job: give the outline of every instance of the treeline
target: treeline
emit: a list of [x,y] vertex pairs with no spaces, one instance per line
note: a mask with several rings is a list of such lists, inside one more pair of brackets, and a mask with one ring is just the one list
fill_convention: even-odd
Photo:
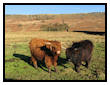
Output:
[[66,23],[61,24],[59,23],[54,23],[56,24],[47,25],[43,25],[40,27],[40,31],[66,31],[64,30],[68,31],[69,27]]

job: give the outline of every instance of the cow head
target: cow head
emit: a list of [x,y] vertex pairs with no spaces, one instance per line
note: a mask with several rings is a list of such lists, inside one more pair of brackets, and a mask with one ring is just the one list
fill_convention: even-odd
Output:
[[67,55],[66,59],[67,61],[71,61],[73,57],[74,58],[77,54],[78,51],[79,53],[79,48],[67,48],[66,51],[66,57]]
[[53,44],[49,42],[43,42],[46,44],[46,48],[50,49],[50,50],[54,56],[56,53],[58,56],[61,52],[60,48]]

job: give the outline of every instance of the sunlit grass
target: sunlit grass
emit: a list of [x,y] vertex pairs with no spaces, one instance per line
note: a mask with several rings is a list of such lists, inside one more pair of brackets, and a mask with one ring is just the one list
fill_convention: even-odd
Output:
[[[105,80],[105,36],[95,35],[91,35],[83,33],[73,32],[44,32],[40,31],[42,32],[6,32],[5,35],[5,77],[6,79],[23,80]],[[52,71],[52,74],[50,75],[46,66],[45,66],[42,64],[44,63],[39,61],[40,68],[39,66],[37,71],[34,67],[29,64],[29,60],[31,56],[28,43],[32,38],[36,38],[34,37],[51,40],[56,40],[62,42],[62,44],[64,47],[68,47],[72,45],[72,43],[78,41],[86,39],[88,39],[92,41],[94,45],[93,55],[90,64],[90,69],[88,69],[82,65],[81,65],[80,69],[80,73],[76,73],[74,70],[74,65],[70,62],[64,62],[64,59],[66,59],[65,50],[62,50],[61,54],[58,61],[58,67],[57,65],[58,71],[58,73],[56,73]],[[54,68],[52,65],[52,70],[54,70]]]

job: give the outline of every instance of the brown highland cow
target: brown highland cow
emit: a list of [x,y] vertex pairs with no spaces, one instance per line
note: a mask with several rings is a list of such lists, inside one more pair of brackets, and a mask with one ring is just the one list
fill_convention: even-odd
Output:
[[57,41],[52,41],[36,38],[35,38],[31,40],[29,44],[31,55],[31,65],[33,61],[34,68],[35,66],[36,70],[38,68],[37,64],[37,60],[43,60],[44,58],[47,68],[48,66],[48,72],[51,73],[51,65],[53,65],[55,69],[55,72],[57,72],[57,67],[56,69],[57,65],[57,61],[59,54],[60,56],[61,50],[61,43]]

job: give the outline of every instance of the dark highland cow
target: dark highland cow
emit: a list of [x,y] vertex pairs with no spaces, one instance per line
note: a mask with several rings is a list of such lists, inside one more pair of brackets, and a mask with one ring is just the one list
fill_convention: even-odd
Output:
[[57,61],[59,54],[60,56],[61,50],[61,43],[57,41],[52,41],[41,39],[35,38],[31,40],[29,44],[31,55],[31,65],[33,61],[34,68],[35,66],[36,70],[38,68],[37,64],[37,60],[43,60],[43,58],[45,62],[47,67],[48,67],[48,72],[51,73],[51,65],[54,65],[55,71],[56,73],[57,71],[57,67],[56,69],[57,65]]
[[89,64],[92,56],[93,46],[92,42],[89,40],[82,40],[82,41],[74,43],[71,47],[66,49],[66,52],[67,60],[72,62],[75,66],[75,71],[78,72],[79,72],[79,68],[81,64],[82,61],[85,61],[86,63],[86,67],[89,68]]

